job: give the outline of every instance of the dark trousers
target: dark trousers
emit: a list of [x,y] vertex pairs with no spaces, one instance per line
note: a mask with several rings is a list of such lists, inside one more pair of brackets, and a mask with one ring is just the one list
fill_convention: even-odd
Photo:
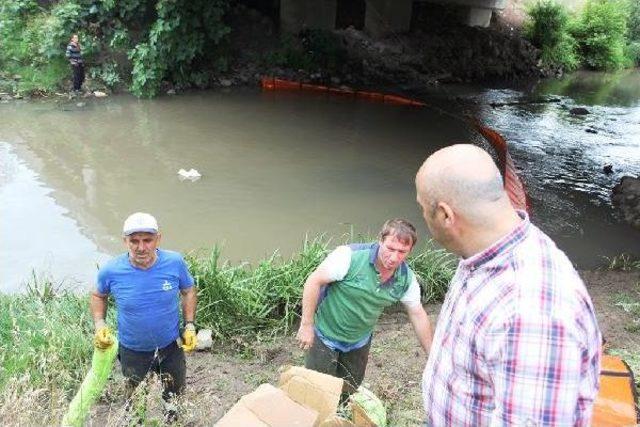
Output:
[[85,78],[84,64],[78,64],[76,65],[72,65],[73,75],[73,90],[78,91],[80,90]]
[[118,355],[122,368],[122,372],[128,381],[128,390],[130,394],[146,376],[149,372],[156,372],[160,377],[163,384],[163,398],[165,401],[174,396],[180,395],[184,391],[186,380],[186,362],[183,350],[176,342],[172,342],[171,344],[164,348],[149,352],[141,352],[128,349],[120,345]]
[[363,381],[367,364],[371,340],[364,347],[347,352],[342,352],[333,350],[325,345],[316,334],[313,345],[309,350],[305,358],[305,367],[313,370],[340,378],[345,381],[343,388],[343,399],[356,391]]

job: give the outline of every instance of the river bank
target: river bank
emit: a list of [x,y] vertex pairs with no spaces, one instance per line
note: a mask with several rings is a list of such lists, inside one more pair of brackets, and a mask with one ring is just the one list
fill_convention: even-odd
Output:
[[[216,340],[211,351],[196,353],[188,357],[187,393],[180,404],[183,413],[182,424],[191,426],[210,425],[222,416],[240,397],[264,382],[276,384],[281,366],[303,364],[303,353],[296,346],[293,326],[288,332],[270,337],[268,333],[252,337],[237,335],[221,340]],[[368,387],[384,401],[387,407],[389,426],[417,426],[423,421],[420,383],[426,357],[419,348],[404,312],[394,309],[384,315],[376,330],[365,381]],[[619,263],[620,270],[580,271],[581,275],[587,286],[595,306],[600,327],[607,341],[607,351],[622,355],[638,375],[640,371],[640,324],[640,272],[637,267],[627,263]],[[70,397],[71,392],[42,385],[28,387],[28,377],[24,375],[4,387],[0,404],[0,423],[15,425],[55,424],[61,418]],[[127,424],[123,396],[124,380],[117,365],[111,380],[91,415],[92,423],[110,426]],[[162,408],[158,383],[152,381],[146,393],[135,398],[147,403],[146,422],[162,426]],[[88,351],[91,345],[91,330],[88,326],[88,307],[86,299],[78,297],[80,327],[77,337]],[[72,376],[71,369],[83,372],[87,367],[89,351],[85,357],[72,362],[78,366],[57,366],[61,371],[54,373],[60,377]],[[439,302],[424,305],[434,323],[438,317]],[[43,354],[44,360],[53,360],[56,356]],[[73,382],[71,389],[79,383],[81,376]],[[5,335],[0,347],[7,343]],[[47,339],[55,340],[57,336],[51,336]]]
[[[468,82],[478,83],[496,81],[504,82],[550,75],[539,63],[539,52],[514,28],[500,20],[489,28],[474,28],[459,24],[458,10],[435,5],[430,6],[429,11],[414,13],[414,31],[406,34],[393,34],[383,37],[372,37],[352,27],[333,31],[306,30],[298,34],[281,34],[273,18],[239,3],[226,13],[225,22],[230,29],[223,51],[225,66],[220,68],[219,64],[202,65],[197,83],[166,80],[162,82],[160,94],[174,94],[185,90],[240,86],[256,86],[264,75],[334,86],[347,86],[361,89],[382,88],[404,93],[421,93],[425,87],[441,84]],[[119,52],[102,52],[95,58],[87,58],[87,79],[84,86],[86,92],[127,93],[132,70],[130,61]],[[14,99],[28,99],[32,97],[67,96],[65,88],[70,87],[70,76],[59,82],[53,80],[66,70],[62,64],[52,74],[44,87],[34,86],[32,90],[22,90],[25,79],[41,80],[35,77],[0,71],[0,101],[7,102]],[[112,64],[111,74],[102,73],[96,61]]]

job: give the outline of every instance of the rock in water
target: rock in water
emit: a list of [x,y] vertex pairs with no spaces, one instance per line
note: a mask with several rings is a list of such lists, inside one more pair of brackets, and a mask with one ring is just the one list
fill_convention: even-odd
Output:
[[623,214],[625,220],[634,227],[640,230],[640,180],[638,177],[624,176],[620,181],[613,189],[612,202],[614,205],[619,207]]
[[100,98],[107,97],[107,94],[105,92],[99,91],[94,91],[93,93],[96,98]]
[[574,107],[576,108],[572,108],[569,110],[570,114],[575,115],[586,115],[590,114],[589,110],[583,107]]

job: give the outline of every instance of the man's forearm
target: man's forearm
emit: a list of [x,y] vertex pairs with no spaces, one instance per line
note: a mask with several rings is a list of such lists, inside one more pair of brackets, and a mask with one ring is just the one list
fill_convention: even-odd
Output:
[[195,320],[195,316],[197,301],[197,295],[193,286],[182,295],[182,300],[183,318],[185,322],[192,322]]
[[316,274],[311,274],[305,283],[303,291],[301,325],[313,325],[314,321],[314,315],[316,310],[322,284],[317,279]]
[[104,326],[106,316],[107,306],[107,297],[98,295],[94,291],[90,297],[90,307],[95,326],[97,327]]
[[423,308],[419,307],[420,308],[413,309],[408,312],[410,320],[419,342],[426,353],[429,353],[432,341],[432,330],[430,321],[428,316]]

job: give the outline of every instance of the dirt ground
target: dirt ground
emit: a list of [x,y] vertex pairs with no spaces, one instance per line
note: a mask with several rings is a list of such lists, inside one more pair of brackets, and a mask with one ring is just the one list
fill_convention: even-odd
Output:
[[[247,342],[215,347],[211,352],[199,352],[188,357],[187,391],[182,405],[184,414],[178,424],[191,426],[212,425],[243,395],[265,382],[277,384],[281,367],[288,365],[298,365],[303,363],[303,352],[297,348],[293,331],[288,337],[276,343],[269,341],[253,343],[254,351],[234,351],[229,347],[246,348]],[[390,426],[409,426],[420,425],[424,419],[421,400],[421,376],[427,357],[419,347],[404,311],[395,311],[384,315],[376,329],[371,350],[365,385],[386,403]],[[596,309],[600,327],[611,349],[621,349],[636,354],[640,354],[640,333],[635,325],[638,320],[616,303],[623,294],[640,302],[640,272],[585,271],[580,273],[587,284]],[[122,425],[123,418],[122,379],[118,369],[102,402],[93,412],[92,425]],[[161,425],[160,389],[156,381],[147,395],[148,408],[146,425]],[[435,325],[440,305],[430,305],[426,309]]]

